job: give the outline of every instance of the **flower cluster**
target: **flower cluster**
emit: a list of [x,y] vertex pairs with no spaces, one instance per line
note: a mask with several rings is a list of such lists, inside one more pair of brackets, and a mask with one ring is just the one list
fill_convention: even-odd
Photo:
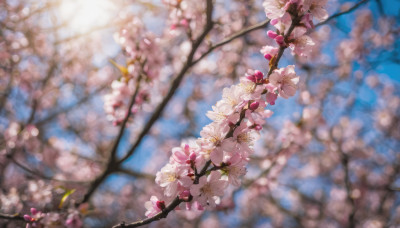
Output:
[[[229,185],[240,186],[240,178],[246,174],[246,166],[253,151],[253,144],[259,137],[259,133],[266,119],[272,115],[271,111],[265,109],[270,102],[268,95],[271,88],[280,91],[282,97],[293,96],[296,88],[297,78],[294,72],[294,66],[290,66],[275,71],[269,81],[262,72],[249,70],[245,77],[242,77],[239,84],[223,89],[222,99],[206,114],[213,122],[203,128],[200,133],[201,137],[191,143],[184,143],[179,147],[173,148],[171,157],[168,164],[163,167],[156,175],[156,183],[162,187],[167,200],[178,197],[187,202],[187,210],[194,208],[200,210],[208,207],[213,208],[220,202],[220,198]],[[146,216],[151,217],[165,208],[165,203],[153,195],[151,200],[146,203]]]
[[83,226],[83,223],[79,212],[75,210],[71,210],[68,214],[62,214],[53,212],[49,213],[44,213],[39,211],[35,208],[30,208],[30,215],[26,214],[23,217],[27,223],[26,228],[37,227],[37,228],[44,227],[58,227],[75,228],[79,228]]
[[[138,83],[140,83],[140,89],[136,97],[135,104],[129,111],[133,113],[137,112],[140,108],[142,104],[150,99],[149,92],[158,79],[164,56],[159,46],[159,40],[151,33],[146,31],[143,25],[139,19],[133,18],[130,23],[125,26],[120,32],[115,35],[115,39],[123,48],[124,52],[128,58],[126,66],[120,66],[114,63],[118,67],[122,74],[121,78],[112,82],[112,92],[104,97],[105,101],[104,108],[110,120],[111,120],[117,125],[121,123],[128,113],[127,97],[131,97],[135,92]],[[142,80],[137,80],[140,76]]]
[[[308,29],[314,28],[313,19],[314,18],[321,21],[326,20],[328,16],[327,11],[323,8],[328,0],[265,0],[263,5],[264,5],[266,16],[271,20],[271,24],[274,25],[277,31],[270,30],[267,34],[270,38],[274,39],[279,46],[290,47],[293,55],[297,55],[303,57],[310,55],[311,47],[315,45],[313,39],[309,36],[305,35]],[[273,59],[278,53],[279,47],[276,47],[267,45],[261,49],[261,52],[267,60]]]
[[169,9],[169,15],[168,24],[170,24],[170,33],[174,35],[180,34],[179,30],[185,31],[189,31],[195,35],[199,34],[198,28],[202,27],[204,23],[204,17],[203,13],[205,8],[205,1],[187,0],[164,0],[162,1]]

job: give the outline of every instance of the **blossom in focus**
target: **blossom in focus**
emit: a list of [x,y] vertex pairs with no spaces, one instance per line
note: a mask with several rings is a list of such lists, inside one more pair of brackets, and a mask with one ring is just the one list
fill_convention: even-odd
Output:
[[190,192],[194,198],[194,200],[200,203],[201,205],[206,206],[215,207],[216,205],[216,200],[218,200],[218,196],[222,196],[224,193],[224,191],[227,186],[227,181],[223,180],[221,180],[221,173],[218,171],[212,171],[209,176],[203,176],[199,179],[199,183],[197,184],[192,185],[190,189]]
[[277,87],[280,96],[286,99],[290,97],[295,95],[297,88],[297,84],[299,80],[299,78],[296,74],[294,69],[295,67],[294,65],[290,65],[285,68],[276,69],[270,76],[269,80],[271,84]]
[[145,207],[147,210],[144,216],[151,217],[162,211],[164,205],[165,208],[165,204],[164,201],[160,201],[156,196],[152,196],[150,199],[150,201],[148,201],[145,203]]

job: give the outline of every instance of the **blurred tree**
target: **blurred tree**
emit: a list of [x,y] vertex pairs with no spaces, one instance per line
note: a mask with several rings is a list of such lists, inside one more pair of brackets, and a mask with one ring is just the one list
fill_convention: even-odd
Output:
[[400,1],[378,0],[343,1],[339,0],[208,0],[118,1],[102,0],[0,0],[0,226],[5,227],[124,227],[147,225],[155,227],[400,227],[399,173],[400,169],[400,142],[399,33]]

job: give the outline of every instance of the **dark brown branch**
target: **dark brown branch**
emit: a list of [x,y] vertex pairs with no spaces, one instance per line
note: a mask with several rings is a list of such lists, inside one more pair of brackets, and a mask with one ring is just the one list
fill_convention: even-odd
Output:
[[24,216],[22,216],[18,214],[14,214],[12,215],[8,214],[0,213],[0,219],[4,219],[13,220],[25,221],[23,217]]
[[[131,99],[130,103],[128,107],[127,114],[123,121],[121,126],[117,137],[114,142],[112,149],[110,153],[107,166],[104,172],[97,178],[93,181],[88,190],[86,194],[85,194],[81,203],[84,203],[88,201],[94,192],[108,176],[108,175],[112,173],[118,169],[118,164],[116,164],[116,155],[118,147],[123,135],[128,121],[131,115],[131,110],[134,104],[135,104],[136,98],[139,92],[140,87],[140,83],[142,79],[143,75],[143,72],[141,72],[138,77],[136,81],[136,86],[135,91]],[[143,71],[143,67],[146,61],[146,59],[142,64],[142,70],[140,71]]]
[[146,124],[133,145],[127,153],[118,163],[120,164],[127,160],[135,151],[137,147],[138,147],[142,140],[147,134],[153,125],[158,119],[162,114],[165,108],[175,93],[183,79],[186,73],[193,65],[193,59],[194,55],[199,47],[206,36],[211,30],[213,28],[212,15],[213,8],[212,4],[212,0],[207,0],[207,22],[203,31],[201,35],[194,41],[193,41],[191,50],[187,58],[186,63],[182,68],[177,77],[173,81],[168,93],[161,103],[156,109]]
[[347,10],[345,11],[334,14],[331,16],[326,20],[317,24],[317,25],[314,26],[317,27],[318,27],[322,25],[326,24],[330,21],[336,18],[346,14],[350,13],[356,9],[363,4],[369,1],[370,0],[363,0],[357,3],[353,6]]
[[11,154],[7,155],[7,158],[11,160],[13,163],[26,172],[38,177],[42,178],[42,179],[54,181],[67,183],[82,184],[87,184],[87,181],[83,181],[65,180],[59,179],[52,177],[47,176],[31,169],[27,167],[18,161],[13,158]]
[[139,172],[132,170],[123,168],[119,168],[117,172],[131,176],[137,178],[144,178],[149,180],[154,181],[155,177],[154,175],[146,173]]
[[350,179],[349,164],[348,166],[349,161],[349,157],[348,155],[341,152],[342,154],[342,160],[341,160],[345,173],[345,184],[347,195],[347,200],[350,202],[352,209],[348,217],[349,221],[348,227],[350,228],[354,228],[356,225],[355,216],[356,210],[356,206],[355,201],[352,196],[352,188]]
[[[54,60],[50,65],[48,70],[46,76],[41,83],[41,86],[40,90],[44,90],[46,86],[47,83],[54,74],[57,68],[57,64]],[[39,99],[41,98],[34,98],[32,102],[31,112],[27,121],[26,120],[26,125],[27,125],[33,122],[37,110],[39,103]],[[53,58],[55,59],[56,58],[56,54],[53,54]]]
[[124,224],[124,223],[113,226],[113,228],[129,228],[142,226],[167,217],[168,214],[173,210],[182,202],[185,202],[177,197],[166,207],[166,208],[154,216],[146,219],[142,220],[129,224]]
[[268,19],[264,21],[249,27],[230,36],[231,37],[226,38],[218,43],[212,46],[204,53],[197,59],[194,62],[193,60],[193,65],[200,61],[201,60],[214,50],[217,48],[229,43],[235,39],[247,34],[248,33],[265,27],[269,24],[270,20]]

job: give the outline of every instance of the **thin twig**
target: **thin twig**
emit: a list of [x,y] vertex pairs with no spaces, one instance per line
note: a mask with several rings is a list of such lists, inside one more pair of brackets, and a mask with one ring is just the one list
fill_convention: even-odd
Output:
[[346,14],[350,13],[356,9],[360,6],[370,0],[363,0],[357,3],[353,6],[347,10],[345,11],[334,14],[331,16],[326,20],[317,24],[317,25],[314,26],[317,27],[318,27],[322,25],[326,24],[330,21],[336,18],[345,14]]
[[236,33],[212,46],[204,53],[197,59],[194,62],[193,60],[193,65],[200,61],[201,60],[214,50],[217,48],[222,46],[234,40],[235,39],[240,37],[248,33],[265,27],[269,24],[270,20],[268,19],[266,20],[261,22]]
[[60,182],[76,184],[84,184],[84,185],[88,183],[87,181],[81,181],[67,180],[59,179],[52,177],[47,176],[31,169],[27,167],[18,161],[14,159],[11,155],[7,155],[8,160],[9,159],[16,165],[23,170],[35,176],[39,177],[43,179]]
[[143,178],[148,179],[153,181],[155,178],[155,176],[151,174],[139,172],[129,169],[124,168],[120,168],[119,167],[118,172],[121,173],[137,178]]
[[167,217],[168,214],[173,210],[182,202],[184,202],[184,200],[180,199],[177,196],[166,208],[154,216],[143,220],[140,220],[136,222],[129,224],[124,224],[124,223],[113,226],[113,228],[130,228],[142,226]]

